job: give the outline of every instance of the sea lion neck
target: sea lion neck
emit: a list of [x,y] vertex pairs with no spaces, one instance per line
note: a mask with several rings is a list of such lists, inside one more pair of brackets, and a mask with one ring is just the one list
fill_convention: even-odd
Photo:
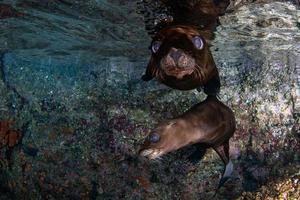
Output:
[[199,28],[197,29],[204,30],[210,30],[212,33],[217,25],[217,18],[225,12],[226,8],[229,4],[229,1],[202,0],[191,1],[183,0],[168,0],[164,3],[171,9],[172,13],[173,20],[172,25],[178,25],[195,26]]

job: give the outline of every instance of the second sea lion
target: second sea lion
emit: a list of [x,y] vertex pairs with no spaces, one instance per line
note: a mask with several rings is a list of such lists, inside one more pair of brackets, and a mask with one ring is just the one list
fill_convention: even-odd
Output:
[[229,140],[233,135],[236,127],[234,114],[230,108],[225,105],[214,96],[209,96],[202,102],[197,104],[179,117],[161,123],[148,135],[143,144],[139,153],[140,155],[150,159],[155,159],[163,155],[190,145],[194,145],[196,144],[200,147],[211,147],[218,153],[224,164],[224,170],[218,187],[219,189],[230,176],[233,170],[233,165],[229,156]]

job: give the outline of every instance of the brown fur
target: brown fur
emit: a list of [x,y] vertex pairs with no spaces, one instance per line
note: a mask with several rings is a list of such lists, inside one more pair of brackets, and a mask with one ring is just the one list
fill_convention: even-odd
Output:
[[[223,172],[223,176],[226,168],[229,168],[226,173],[227,178],[232,170],[232,166],[228,167],[228,164],[230,160],[229,155],[229,139],[233,136],[235,129],[235,119],[234,114],[231,109],[218,100],[216,97],[208,96],[206,100],[194,106],[182,115],[174,119],[159,124],[149,135],[149,136],[154,133],[159,135],[159,140],[152,143],[148,136],[140,149],[140,155],[141,155],[150,159],[155,159],[163,155],[168,153],[190,145],[197,144],[204,147],[212,147],[218,154],[224,163],[225,167]],[[225,182],[222,177],[219,187]]]
[[[168,7],[169,7],[173,15],[173,21],[166,21],[164,26],[160,25],[159,27],[164,27],[156,33],[156,34],[153,38],[152,44],[156,41],[160,41],[161,45],[158,52],[152,54],[144,76],[143,75],[143,80],[148,81],[155,77],[159,81],[172,88],[182,90],[189,90],[204,86],[205,93],[214,95],[219,92],[220,84],[219,75],[209,48],[209,42],[213,36],[213,32],[217,24],[218,16],[224,13],[226,7],[230,2],[227,0],[206,0],[190,1],[166,0],[162,2]],[[204,44],[203,49],[197,49],[192,42],[192,38],[196,36],[201,38]],[[181,53],[177,61],[172,54],[172,48]],[[180,59],[185,61],[185,63],[190,63],[190,66],[182,66],[182,62],[180,63]]]
[[203,143],[211,147],[216,148],[224,144],[229,141],[233,134],[235,130],[235,120],[234,115],[230,108],[226,106],[216,98],[209,96],[206,100],[194,106],[182,115],[176,118],[162,123],[157,126],[152,132],[157,132],[160,136],[160,140],[156,143],[152,143],[146,140],[142,147],[142,150],[147,149],[155,149],[161,151],[160,155],[179,149],[186,146],[198,143]]

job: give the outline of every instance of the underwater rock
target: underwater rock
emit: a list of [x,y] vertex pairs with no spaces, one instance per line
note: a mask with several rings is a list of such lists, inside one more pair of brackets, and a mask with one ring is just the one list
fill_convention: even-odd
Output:
[[[11,155],[13,162],[10,167],[5,160],[0,162],[1,190],[0,199],[12,199],[16,197],[27,199],[77,199],[81,198],[120,199],[207,199],[213,196],[219,177],[217,172],[223,169],[222,163],[213,151],[208,151],[196,168],[189,170],[190,163],[184,159],[177,159],[183,154],[177,151],[157,162],[147,162],[135,157],[140,143],[157,122],[177,116],[205,98],[203,94],[196,91],[181,91],[173,90],[155,82],[144,83],[140,78],[146,67],[149,53],[148,48],[150,39],[146,32],[142,15],[137,13],[136,1],[106,0],[102,1],[84,0],[73,1],[67,0],[45,1],[29,0],[13,1],[17,10],[22,10],[27,16],[0,21],[1,78],[0,83],[0,119],[15,119],[18,125],[28,123],[28,128],[22,139],[22,144],[32,144],[29,149],[24,145],[20,152],[18,148]],[[237,121],[237,129],[230,143],[235,177],[222,187],[216,199],[268,199],[298,198],[299,194],[300,147],[299,124],[300,101],[299,64],[299,9],[290,1],[246,1],[232,11],[221,17],[211,49],[221,76],[221,88],[220,99],[234,111]],[[5,157],[5,150],[0,149],[0,158]]]

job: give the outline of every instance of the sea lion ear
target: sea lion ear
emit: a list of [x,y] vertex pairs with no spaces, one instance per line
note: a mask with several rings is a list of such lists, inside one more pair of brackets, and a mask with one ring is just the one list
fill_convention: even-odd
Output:
[[153,56],[152,56],[149,62],[145,73],[142,77],[142,80],[147,81],[149,81],[155,77],[158,72],[159,68],[158,70],[158,66],[155,65],[157,64],[155,64]]

